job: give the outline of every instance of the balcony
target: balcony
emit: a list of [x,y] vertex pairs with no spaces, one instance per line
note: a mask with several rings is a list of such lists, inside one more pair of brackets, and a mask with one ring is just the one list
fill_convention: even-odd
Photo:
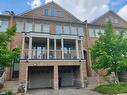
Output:
[[[31,56],[30,54],[31,58],[31,60],[59,60],[63,59],[62,56],[62,50],[52,50],[46,51],[48,50],[42,50],[40,51],[32,49],[33,50],[26,49],[24,50],[23,51],[23,55],[22,59],[26,59],[25,60],[29,59],[29,52],[31,52]],[[67,50],[69,51],[64,51],[64,60],[77,60],[78,58],[77,57],[76,50]],[[80,59],[84,58],[82,56],[82,51],[79,51]],[[49,56],[48,54],[49,52]]]
[[57,38],[53,37],[53,39],[51,36],[51,38],[47,36],[48,37],[33,37],[33,36],[31,37],[27,36],[23,38],[22,43],[22,50],[21,59],[38,60],[75,60],[84,59],[83,50],[83,40],[81,39],[73,39],[66,37],[68,38]]

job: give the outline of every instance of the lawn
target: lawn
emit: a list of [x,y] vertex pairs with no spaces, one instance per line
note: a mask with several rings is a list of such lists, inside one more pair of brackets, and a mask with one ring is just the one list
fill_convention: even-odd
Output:
[[96,91],[100,93],[107,94],[116,94],[123,93],[127,93],[127,83],[125,84],[113,84],[101,85],[96,87],[95,90]]

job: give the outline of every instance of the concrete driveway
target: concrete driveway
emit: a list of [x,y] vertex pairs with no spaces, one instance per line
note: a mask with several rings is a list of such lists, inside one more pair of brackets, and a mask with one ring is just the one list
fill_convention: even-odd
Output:
[[28,95],[102,95],[100,94],[90,90],[84,89],[68,88],[64,88],[59,90],[46,89],[42,89],[30,90],[28,91]]

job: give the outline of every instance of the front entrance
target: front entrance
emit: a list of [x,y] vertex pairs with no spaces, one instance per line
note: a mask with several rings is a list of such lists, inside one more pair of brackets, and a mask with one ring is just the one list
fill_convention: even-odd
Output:
[[79,74],[80,76],[79,71],[79,66],[60,66],[59,69],[59,87],[75,87],[76,86],[77,88],[78,84],[77,82],[81,79],[80,78]]
[[29,89],[38,88],[52,88],[52,77],[53,67],[29,67],[28,70],[28,79],[29,83],[28,81],[28,87]]
[[19,63],[13,63],[13,67],[12,74],[12,79],[18,79],[19,77]]

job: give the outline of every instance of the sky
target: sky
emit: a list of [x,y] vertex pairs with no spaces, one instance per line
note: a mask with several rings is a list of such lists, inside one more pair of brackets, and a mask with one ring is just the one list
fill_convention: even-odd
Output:
[[[119,15],[126,20],[127,20],[127,0],[52,0],[57,3],[61,6],[67,10],[82,21],[88,20],[88,22],[89,22],[95,19],[103,14],[109,10],[111,10],[115,12]],[[28,10],[33,9],[48,2],[53,1],[51,0],[0,0],[0,13],[2,13],[7,10],[12,11],[16,12],[15,13],[15,14],[19,14]]]

